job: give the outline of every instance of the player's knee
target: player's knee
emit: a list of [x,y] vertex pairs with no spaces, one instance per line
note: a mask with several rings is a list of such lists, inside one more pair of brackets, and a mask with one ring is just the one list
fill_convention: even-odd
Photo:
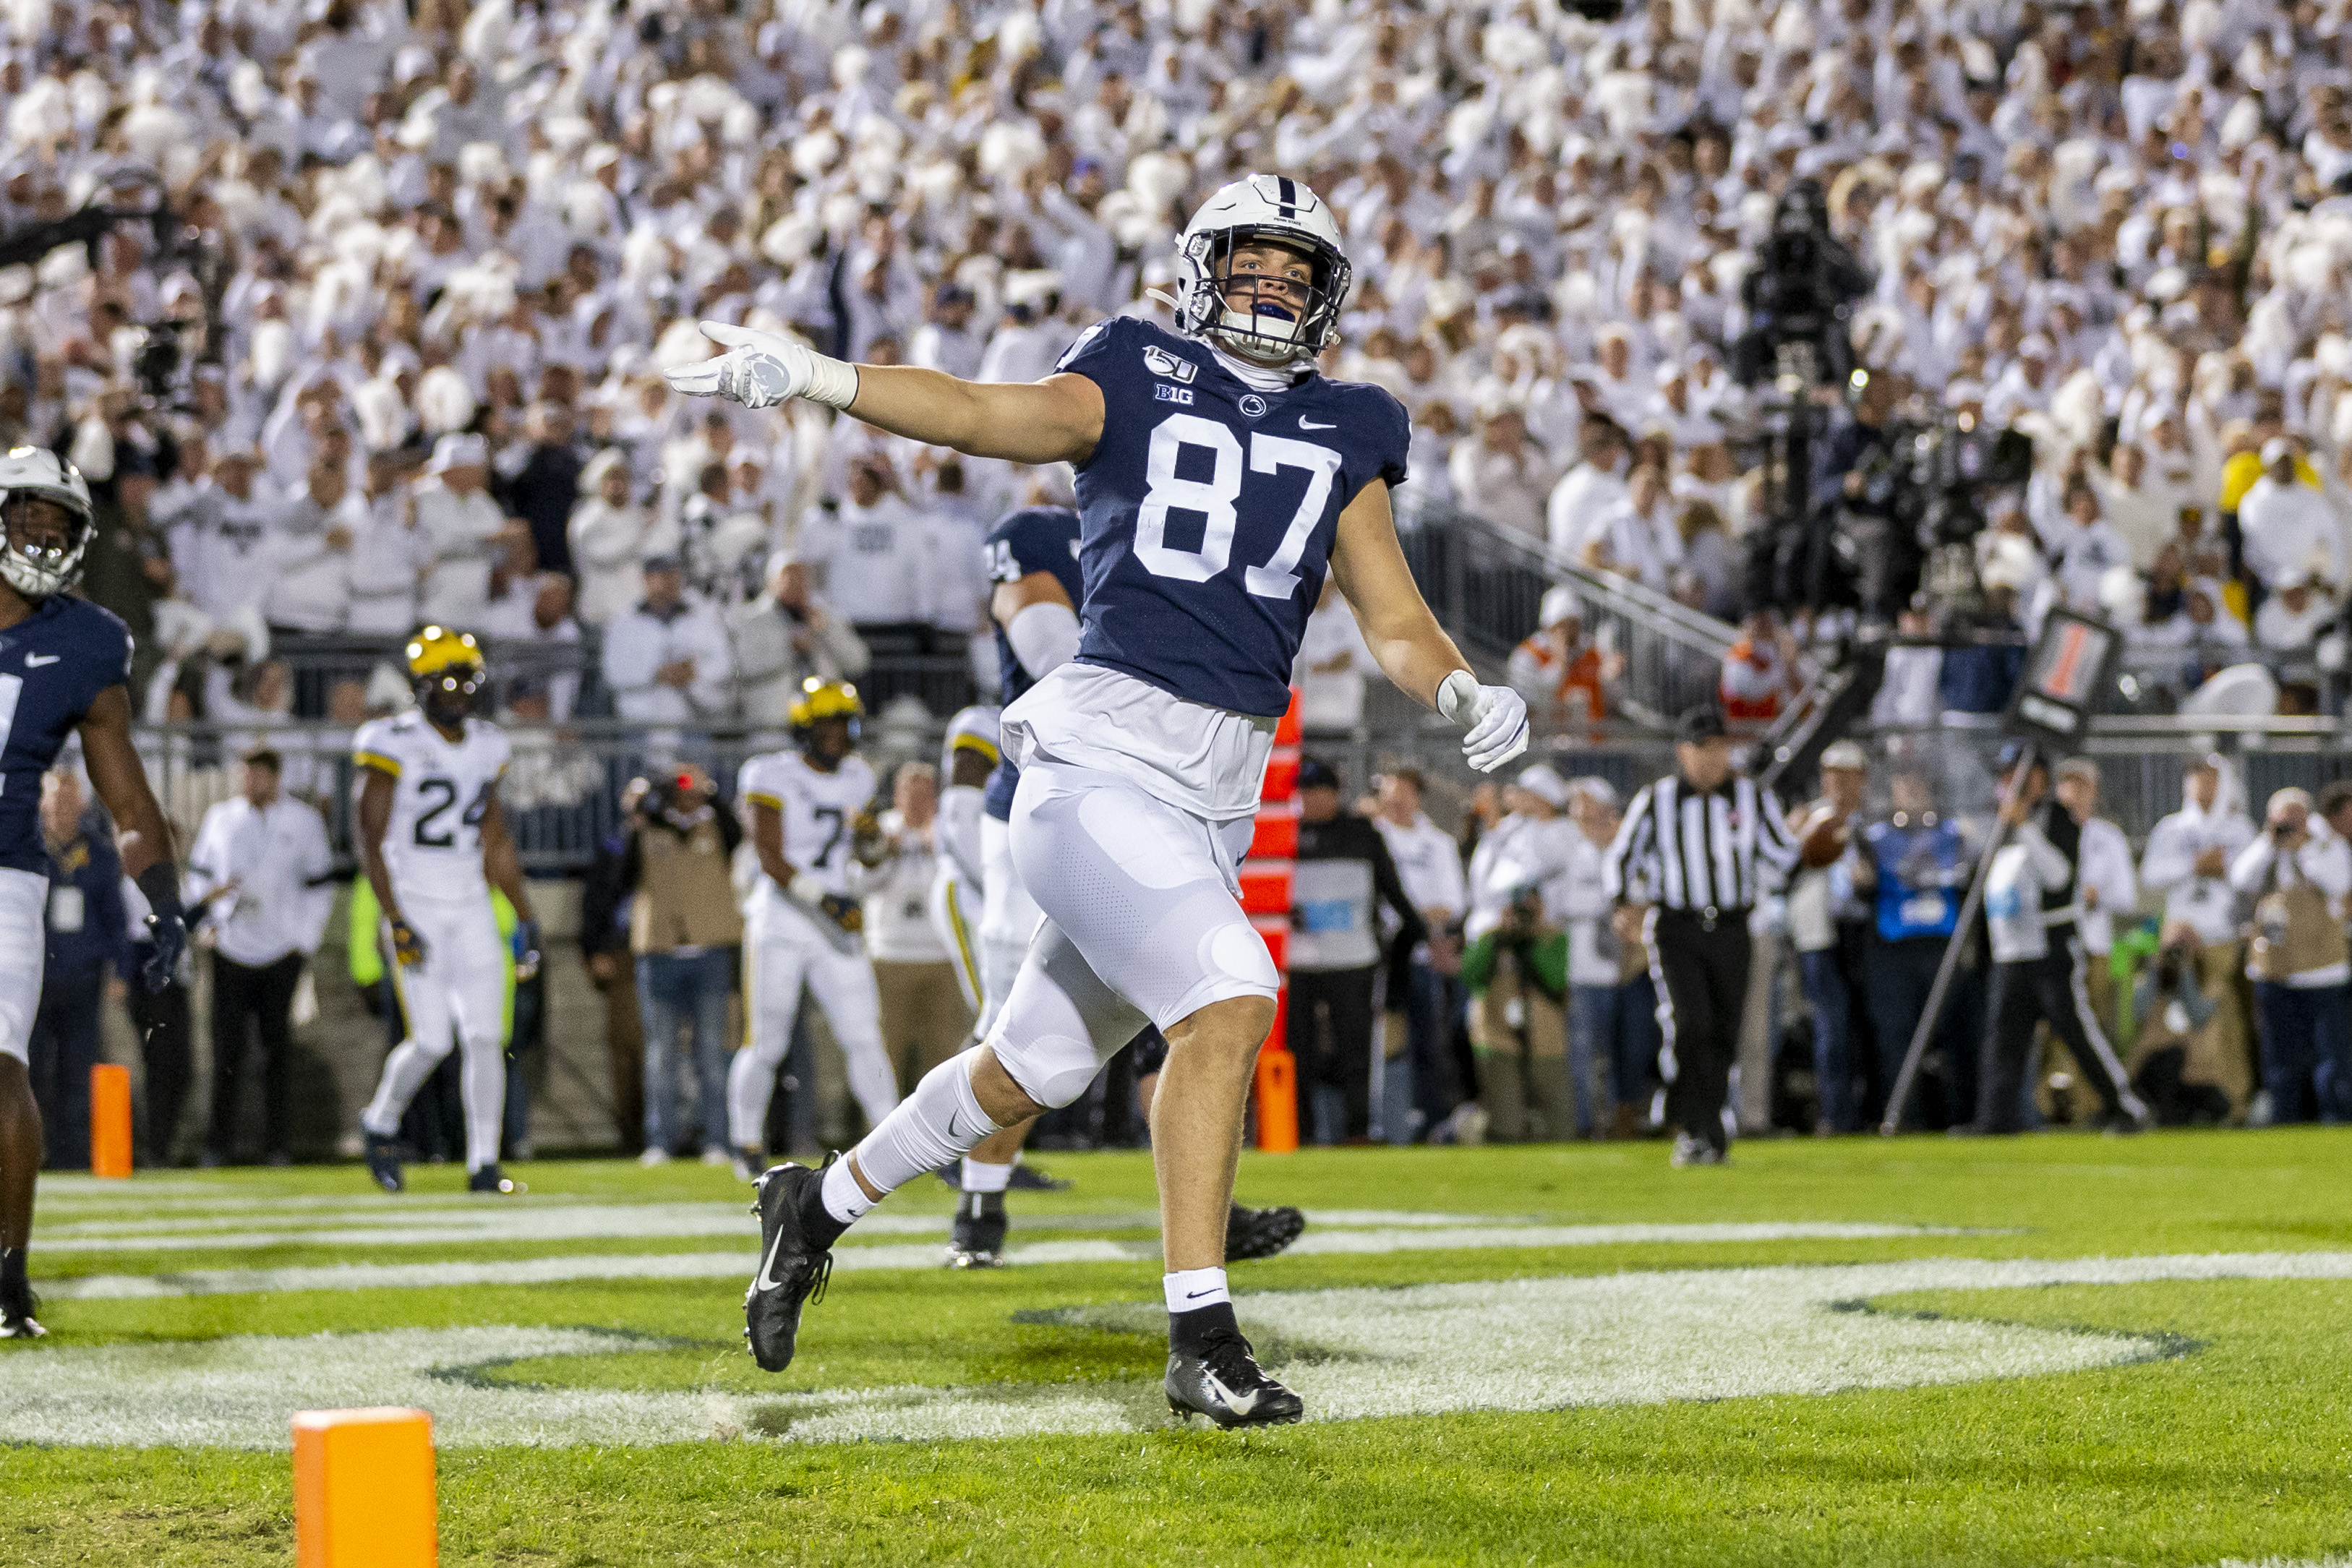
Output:
[[1230,997],[1206,1004],[1166,1031],[1172,1050],[1254,1059],[1273,1029],[1276,1009],[1274,998],[1253,994]]
[[1100,1068],[1091,1041],[1081,1036],[1047,1030],[1018,1040],[1003,1031],[988,1048],[1013,1083],[1041,1110],[1060,1108],[1075,1102],[1087,1089]]

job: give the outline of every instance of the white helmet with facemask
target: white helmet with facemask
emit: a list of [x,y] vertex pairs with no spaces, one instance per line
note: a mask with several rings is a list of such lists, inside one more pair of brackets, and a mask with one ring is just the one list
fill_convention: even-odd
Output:
[[[1179,239],[1180,267],[1175,313],[1179,330],[1187,336],[1212,338],[1246,358],[1274,364],[1312,359],[1336,340],[1339,313],[1351,282],[1352,270],[1343,252],[1341,234],[1328,206],[1303,183],[1284,176],[1251,173],[1220,188],[1202,204]],[[1297,252],[1310,266],[1305,307],[1260,290],[1257,298],[1234,298],[1228,276],[1234,251],[1254,244],[1275,244]]]
[[[93,510],[88,485],[79,470],[47,448],[21,445],[0,458],[0,524],[5,524],[5,537],[0,538],[0,578],[26,598],[39,599],[69,590],[80,577],[82,558],[92,528]],[[34,502],[50,502],[67,513],[65,530],[51,542],[34,544],[19,542],[19,512]]]

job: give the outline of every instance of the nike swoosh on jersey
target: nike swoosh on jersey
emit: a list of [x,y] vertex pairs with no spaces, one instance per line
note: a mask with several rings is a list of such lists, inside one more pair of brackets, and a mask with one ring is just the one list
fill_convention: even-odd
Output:
[[1312,421],[1301,415],[1298,422],[1300,429],[1308,430],[1324,430],[1336,428],[1336,422],[1328,423]]
[[44,655],[37,654],[26,654],[25,664],[27,668],[43,666],[59,662],[63,655],[52,654]]
[[771,1243],[759,1272],[755,1279],[755,1290],[764,1291],[781,1288],[783,1282],[772,1277],[772,1264],[782,1238],[781,1230]]

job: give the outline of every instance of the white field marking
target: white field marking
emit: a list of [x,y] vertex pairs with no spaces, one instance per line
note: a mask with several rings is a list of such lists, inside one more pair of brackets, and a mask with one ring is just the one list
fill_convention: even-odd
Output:
[[[363,1263],[268,1269],[175,1270],[156,1274],[97,1275],[44,1282],[40,1292],[53,1299],[140,1299],[239,1293],[537,1284],[593,1280],[722,1278],[748,1273],[756,1260],[749,1251],[639,1255],[583,1254],[520,1260],[404,1263]],[[1388,1230],[1310,1232],[1287,1249],[1286,1256],[1585,1247],[1637,1243],[1717,1244],[1779,1240],[1862,1239],[1979,1234],[1953,1228],[1832,1223],[1502,1227],[1462,1231]],[[1158,1240],[1076,1239],[1023,1244],[1007,1249],[1009,1263],[1031,1265],[1114,1263],[1155,1260],[1160,1256]],[[944,1251],[936,1244],[886,1244],[841,1247],[835,1251],[835,1271],[930,1270],[943,1266]],[[943,1219],[930,1228],[936,1234],[948,1228]]]
[[[1757,1268],[1243,1295],[1239,1312],[1318,1421],[1480,1409],[1528,1410],[1947,1385],[2131,1364],[2171,1353],[2162,1336],[2084,1332],[1853,1310],[1866,1299],[1908,1291],[2180,1281],[2352,1279],[2352,1252],[2309,1252],[2042,1260],[1942,1259],[1849,1266]],[[872,1389],[771,1396],[485,1385],[467,1370],[518,1357],[614,1354],[659,1343],[581,1328],[467,1328],[76,1348],[57,1339],[0,1355],[0,1442],[285,1448],[289,1412],[306,1407],[399,1404],[434,1410],[437,1440],[449,1445],[643,1444],[761,1432],[795,1441],[908,1440],[1146,1429],[1161,1424],[1148,1385]],[[1130,1303],[1073,1311],[1057,1321],[1123,1328],[1157,1324],[1157,1306]]]

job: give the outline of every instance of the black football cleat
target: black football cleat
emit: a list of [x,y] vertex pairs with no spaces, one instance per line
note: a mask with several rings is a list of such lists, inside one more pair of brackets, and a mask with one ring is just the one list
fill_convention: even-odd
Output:
[[47,1332],[37,1320],[38,1300],[31,1289],[26,1276],[24,1251],[19,1248],[0,1254],[0,1339],[45,1337]]
[[405,1188],[398,1145],[394,1139],[366,1132],[364,1138],[365,1158],[370,1176],[379,1186],[388,1193],[402,1193]]
[[959,1198],[948,1250],[948,1266],[958,1269],[994,1268],[1002,1264],[1008,1226],[1003,1193],[965,1193]]
[[1283,1251],[1297,1239],[1307,1224],[1303,1211],[1294,1207],[1255,1208],[1234,1204],[1229,1209],[1225,1250],[1227,1262],[1269,1258]]
[[1171,1349],[1163,1387],[1171,1410],[1178,1416],[1203,1415],[1222,1428],[1231,1428],[1297,1423],[1303,1418],[1304,1403],[1297,1394],[1265,1374],[1255,1362],[1250,1343],[1236,1332],[1212,1331],[1203,1352],[1196,1356]]
[[507,1177],[498,1164],[493,1163],[469,1173],[467,1186],[469,1193],[519,1195],[528,1190],[525,1184]]
[[770,1168],[759,1177],[752,1213],[760,1219],[762,1249],[760,1266],[745,1297],[746,1334],[753,1357],[763,1370],[773,1373],[784,1371],[793,1360],[802,1312],[805,1304],[822,1300],[832,1265],[831,1249],[814,1245],[803,1224],[800,1206],[804,1193],[822,1178],[821,1172],[788,1161]]

